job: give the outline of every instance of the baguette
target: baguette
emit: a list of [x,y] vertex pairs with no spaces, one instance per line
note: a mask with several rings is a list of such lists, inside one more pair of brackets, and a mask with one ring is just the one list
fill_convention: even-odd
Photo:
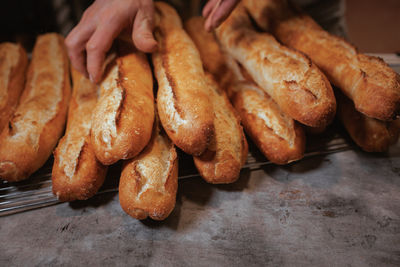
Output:
[[239,117],[229,101],[224,91],[220,90],[217,84],[213,79],[209,73],[206,77],[210,89],[214,112],[214,116],[215,134],[207,150],[200,156],[194,158],[194,162],[200,174],[207,182],[215,184],[232,183],[236,181],[239,177],[241,169],[247,159],[248,149],[248,145],[241,126]]
[[119,185],[119,198],[121,207],[126,213],[135,218],[141,220],[145,219],[149,217],[155,220],[163,220],[170,214],[175,205],[178,182],[178,160],[176,151],[174,145],[160,127],[158,120],[156,120],[152,137],[145,149],[136,157],[124,163]]
[[[191,18],[185,25],[188,32],[195,42],[202,56],[203,62],[206,70],[214,70],[211,72],[218,80],[219,74],[218,66],[223,66],[225,73],[229,72],[230,79],[226,89],[233,104],[241,119],[246,131],[265,156],[272,162],[279,164],[285,164],[300,159],[304,156],[305,144],[305,136],[303,127],[288,116],[284,114],[273,100],[261,89],[255,85],[247,71],[228,55],[224,54],[220,48],[214,35],[205,31],[201,24],[202,18]],[[218,138],[218,130],[217,123],[214,123],[216,127],[216,135]]]
[[333,119],[336,109],[336,105],[334,95],[330,83],[320,70],[313,64],[311,60],[301,53],[283,46],[278,43],[273,36],[267,33],[257,33],[251,26],[251,22],[243,6],[239,4],[227,20],[218,28],[216,32],[220,42],[226,51],[246,69],[256,83],[266,92],[271,96],[284,112],[294,119],[306,125],[314,127],[321,127],[330,123]]
[[28,60],[25,49],[19,45],[11,43],[2,43],[0,46],[0,132],[2,131],[9,121],[15,110],[24,87],[26,68],[27,68]]
[[284,113],[281,110],[274,100],[270,97],[261,89],[253,83],[249,82],[239,82],[233,85],[232,91],[235,92],[232,99],[233,104],[240,116],[246,132],[267,159],[276,164],[286,164],[303,158],[305,149],[305,134],[302,126]]
[[390,146],[396,143],[399,137],[400,131],[400,119],[392,121],[382,121],[372,118],[366,116],[356,110],[352,101],[343,94],[336,90],[336,95],[338,103],[338,117],[355,143],[365,151],[370,152],[383,152],[388,150]]
[[52,173],[52,187],[54,195],[61,201],[84,200],[92,197],[96,193],[103,183],[106,175],[107,167],[103,166],[96,158],[90,140],[91,116],[97,101],[97,86],[92,83],[75,69],[71,69],[73,82],[73,89],[72,96],[70,101],[66,131],[65,135],[60,141],[54,153],[54,161]]
[[283,165],[299,160],[304,157],[306,139],[305,130],[310,127],[301,125],[285,114],[271,97],[254,83],[247,71],[234,60],[228,57],[228,64],[237,79],[228,91],[231,92],[231,100],[235,108],[239,114],[246,132],[267,159],[276,164]]
[[214,78],[222,89],[227,90],[230,84],[235,78],[232,72],[226,62],[227,61],[226,56],[220,47],[212,32],[207,32],[204,28],[204,23],[205,21],[203,17],[197,16],[198,17],[193,17],[186,21],[184,25],[186,31],[191,38],[195,44],[200,54],[201,59],[203,63],[204,70],[212,74]]
[[[259,1],[251,0],[245,0],[244,3],[256,22],[263,28],[272,31],[282,43],[305,53],[322,69],[332,83],[343,91],[346,96],[353,100],[357,110],[367,116],[381,120],[394,120],[400,113],[400,76],[379,58],[365,55],[358,52],[356,48],[344,40],[325,31],[310,17],[297,11],[289,6],[285,1],[278,5],[274,1],[268,0]],[[269,16],[270,22],[266,25],[266,20],[262,18],[262,14]]]
[[91,141],[96,156],[101,163],[105,165],[110,165],[121,159],[129,159],[139,154],[150,140],[154,119],[154,102],[152,73],[145,54],[135,51],[124,42],[119,42],[121,56],[114,60],[107,66],[104,79],[101,83],[101,91],[99,99],[93,113],[91,133]]
[[38,37],[33,51],[32,58],[27,75],[27,81],[16,111],[10,121],[8,127],[4,128],[0,136],[0,178],[9,181],[19,181],[27,178],[44,164],[52,152],[63,132],[65,123],[70,93],[70,86],[68,60],[63,37],[54,33],[49,33]]
[[204,152],[208,146],[214,132],[212,105],[208,95],[209,91],[207,86],[200,56],[193,42],[183,29],[180,19],[175,10],[167,4],[160,2],[155,2],[156,16],[158,20],[155,30],[155,37],[159,44],[159,48],[152,56],[155,74],[158,84],[157,104],[161,122],[167,134],[174,143],[185,152],[189,154],[198,156]]

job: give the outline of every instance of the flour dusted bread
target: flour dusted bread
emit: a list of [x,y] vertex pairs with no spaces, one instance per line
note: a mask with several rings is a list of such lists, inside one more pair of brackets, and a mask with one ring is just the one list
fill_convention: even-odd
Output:
[[338,91],[336,93],[338,104],[338,117],[353,140],[353,141],[365,151],[370,152],[383,152],[388,150],[391,145],[395,144],[398,140],[400,132],[400,119],[392,121],[382,121],[368,117],[356,110],[352,101],[343,94]]
[[10,118],[13,114],[18,103],[19,99],[24,87],[26,69],[28,62],[26,51],[20,45],[6,42],[0,44],[0,133],[8,123]]
[[121,159],[129,159],[137,155],[146,145],[150,139],[154,118],[154,102],[152,76],[150,67],[145,54],[136,50],[121,40],[119,44],[120,56],[114,60],[107,66],[103,80],[101,83],[100,97],[94,110],[92,119],[91,140],[96,156],[103,165],[110,165]]
[[250,82],[239,82],[233,85],[232,91],[234,92],[232,100],[235,108],[239,113],[246,132],[249,135],[265,157],[275,164],[286,164],[303,158],[305,149],[305,137],[304,130],[300,124],[296,122],[282,111],[272,98],[256,85]]
[[60,141],[54,153],[54,161],[52,173],[52,187],[54,195],[62,201],[84,200],[93,196],[98,190],[103,183],[106,175],[107,167],[103,166],[97,159],[90,141],[90,133],[92,113],[97,102],[97,86],[91,82],[80,73],[72,68],[73,89],[72,96],[69,105],[67,124],[65,135]]
[[400,76],[382,60],[376,57],[368,56],[358,52],[356,48],[344,40],[325,31],[310,17],[295,10],[286,1],[266,0],[244,0],[244,4],[259,26],[271,30],[282,43],[305,53],[322,69],[332,83],[341,89],[348,97],[354,101],[356,109],[367,116],[381,120],[391,120],[400,114]]
[[272,97],[284,112],[296,120],[306,125],[314,127],[319,127],[329,124],[332,120],[334,116],[336,108],[335,100],[332,89],[329,82],[323,73],[313,64],[311,60],[301,53],[286,47],[277,42],[273,36],[267,33],[259,33],[252,29],[250,20],[243,6],[239,5],[230,16],[216,31],[219,40],[227,52],[245,68],[255,82]]
[[170,214],[175,205],[178,182],[178,160],[176,151],[174,145],[160,127],[158,119],[154,126],[154,130],[150,141],[144,150],[136,157],[124,163],[119,186],[119,198],[121,207],[126,213],[135,218],[141,220],[149,217],[155,220],[163,220]]
[[221,90],[210,74],[205,76],[210,89],[211,100],[213,104],[215,133],[206,151],[200,156],[194,157],[194,162],[201,175],[207,182],[217,184],[231,183],[236,181],[239,177],[241,169],[247,159],[248,147],[240,121],[239,117],[229,101],[224,91]]
[[[283,113],[274,100],[253,82],[249,73],[230,56],[223,53],[218,44],[213,34],[205,32],[203,27],[201,18],[193,18],[186,22],[185,26],[190,35],[198,47],[203,60],[204,68],[212,73],[217,81],[220,76],[219,65],[225,73],[229,73],[225,89],[229,96],[236,110],[236,114],[239,114],[246,131],[265,156],[274,163],[281,164],[285,164],[300,159],[304,156],[305,144],[305,134],[302,126],[287,115]],[[221,102],[221,97],[214,96],[214,112],[220,118],[215,120],[215,140],[222,139],[222,142],[233,139],[229,136],[236,131],[226,123],[230,121],[223,115],[226,108],[224,105],[215,101],[216,97]],[[231,143],[227,147],[233,148],[240,143],[236,141]],[[214,152],[213,156],[221,161],[224,157],[219,156]],[[218,160],[209,160],[208,166],[215,162],[218,163]],[[195,157],[195,162],[202,162]],[[203,172],[196,163],[201,174]],[[227,175],[232,173],[227,170]],[[227,154],[222,148],[219,154],[223,151]]]
[[38,36],[32,55],[32,60],[29,66],[25,88],[15,112],[10,121],[8,126],[4,128],[0,136],[0,178],[10,181],[19,181],[27,178],[44,164],[52,152],[63,132],[65,123],[70,93],[70,83],[69,76],[68,59],[64,45],[64,38],[57,34],[50,33]]
[[161,122],[167,134],[174,143],[185,152],[192,155],[199,155],[203,153],[207,147],[214,133],[212,104],[209,98],[209,90],[206,83],[204,73],[200,56],[193,42],[183,29],[179,16],[173,8],[166,4],[161,2],[156,2],[156,19],[155,36],[160,48],[152,55],[155,74],[158,84],[157,104]]

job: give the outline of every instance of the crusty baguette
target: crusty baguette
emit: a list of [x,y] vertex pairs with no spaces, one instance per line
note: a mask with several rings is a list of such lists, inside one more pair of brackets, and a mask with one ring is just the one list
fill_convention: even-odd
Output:
[[135,51],[124,42],[120,41],[119,45],[121,56],[111,62],[106,69],[106,73],[101,85],[100,97],[95,108],[93,113],[91,133],[91,141],[97,158],[105,165],[110,165],[121,159],[129,159],[139,154],[150,140],[154,119],[154,102],[152,73],[145,54],[139,51]]
[[183,29],[179,16],[173,8],[166,4],[161,2],[155,2],[157,23],[155,30],[155,37],[159,44],[158,50],[154,53],[152,58],[156,77],[158,82],[158,89],[157,102],[160,119],[163,126],[170,139],[180,148],[185,152],[192,155],[200,155],[205,151],[214,133],[212,105],[208,95],[209,93],[207,86],[200,56],[193,42]]
[[230,83],[235,79],[226,62],[227,61],[226,57],[224,53],[221,49],[215,37],[213,32],[207,32],[204,28],[204,24],[205,18],[198,16],[191,18],[184,23],[185,30],[189,35],[195,44],[200,54],[204,69],[208,72],[212,74],[214,78],[222,89],[225,90],[229,87]]
[[[305,144],[305,136],[303,127],[288,116],[283,113],[278,106],[265,92],[252,82],[252,79],[246,70],[237,63],[231,56],[223,54],[213,34],[205,32],[201,22],[202,18],[191,18],[185,25],[187,30],[199,49],[206,70],[208,70],[218,78],[220,74],[217,66],[223,66],[225,73],[229,72],[230,79],[225,83],[228,87],[226,90],[240,115],[246,131],[267,158],[273,162],[279,164],[285,164],[300,159],[304,156]],[[216,135],[218,139],[218,127],[215,121]]]
[[336,90],[336,94],[338,105],[338,111],[337,115],[354,142],[365,151],[370,152],[383,152],[388,150],[390,146],[396,143],[399,137],[400,131],[400,119],[392,121],[382,121],[372,118],[366,116],[356,110],[352,101],[343,94]]
[[32,55],[32,60],[28,69],[26,86],[21,96],[17,109],[10,121],[8,127],[4,128],[0,136],[0,178],[10,181],[19,181],[27,178],[44,164],[52,152],[63,132],[65,123],[70,93],[70,86],[68,60],[63,37],[57,34],[51,33],[38,36]]
[[18,103],[19,99],[24,87],[26,70],[28,62],[27,54],[24,48],[19,45],[11,43],[1,43],[0,46],[0,133],[8,123],[10,118],[13,114]]
[[107,167],[103,166],[97,159],[94,153],[90,140],[91,119],[93,110],[97,102],[97,86],[92,83],[80,73],[72,68],[73,90],[71,99],[69,105],[67,124],[65,135],[60,141],[54,153],[54,161],[52,173],[52,187],[54,195],[62,201],[84,200],[93,196],[98,190],[103,183],[106,175]]
[[296,161],[304,157],[306,139],[305,130],[306,126],[300,124],[284,113],[272,98],[254,82],[246,70],[230,57],[227,57],[227,64],[235,75],[236,79],[231,85],[229,91],[231,95],[231,100],[235,108],[241,117],[242,123],[247,133],[266,158],[272,162],[281,165]]
[[126,213],[135,218],[141,220],[149,217],[155,220],[163,220],[170,214],[175,205],[178,182],[178,160],[176,150],[174,145],[160,127],[158,120],[156,120],[151,140],[143,151],[136,157],[124,163],[119,185],[119,198],[121,207]]
[[[292,8],[284,1],[277,5],[275,0],[245,0],[244,3],[258,25],[265,29],[269,28],[282,43],[305,53],[322,69],[332,83],[338,87],[350,98],[354,101],[356,109],[367,116],[382,120],[391,120],[400,114],[400,76],[379,58],[365,55],[358,52],[356,48],[344,40],[325,31],[310,17]],[[267,20],[263,19],[263,14],[270,18],[267,26]]]
[[240,116],[246,132],[267,159],[276,164],[286,164],[303,158],[305,149],[305,136],[303,127],[283,112],[271,97],[253,83],[249,82],[239,82],[233,85],[232,91],[235,92],[232,99],[233,104]]
[[206,74],[206,78],[210,89],[214,112],[214,118],[215,134],[206,151],[200,156],[194,158],[194,162],[200,174],[207,182],[215,184],[231,183],[236,181],[239,177],[241,169],[247,159],[248,147],[240,121],[239,117],[229,101],[224,91],[221,90],[211,76],[211,74]]
[[250,20],[243,6],[239,4],[227,20],[216,30],[217,36],[226,51],[246,69],[256,83],[272,97],[284,112],[296,120],[306,125],[314,127],[319,127],[329,124],[333,119],[336,109],[336,105],[334,95],[330,83],[322,72],[313,64],[311,60],[301,53],[283,46],[277,42],[273,36],[267,33],[259,33],[252,29]]
[[292,6],[288,0],[242,0],[242,3],[245,8],[259,28],[265,31],[269,31],[274,27],[273,23],[278,19],[286,17],[288,12],[289,6]]

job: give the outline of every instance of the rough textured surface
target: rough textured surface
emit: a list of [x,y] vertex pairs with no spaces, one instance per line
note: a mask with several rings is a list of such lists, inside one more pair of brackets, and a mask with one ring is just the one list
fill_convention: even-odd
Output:
[[117,194],[110,194],[95,198],[89,201],[68,203],[0,218],[0,265],[82,265],[189,266],[264,266],[268,264],[275,266],[292,265],[315,266],[400,266],[400,142],[386,154],[369,154],[356,150],[305,159],[285,167],[271,165],[262,169],[244,170],[239,180],[235,184],[220,186],[209,185],[199,178],[180,180],[176,207],[168,219],[162,222],[147,220],[140,222],[125,214],[119,206]]

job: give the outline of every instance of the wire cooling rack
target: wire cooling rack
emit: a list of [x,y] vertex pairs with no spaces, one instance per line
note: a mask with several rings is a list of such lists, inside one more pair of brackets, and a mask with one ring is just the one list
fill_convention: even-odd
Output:
[[[25,181],[14,183],[5,182],[0,180],[0,217],[34,209],[45,207],[61,203],[52,193],[51,173],[53,162],[52,156],[42,168]],[[318,136],[313,136],[307,138],[307,149],[304,158],[341,152],[346,150],[357,149],[341,126],[335,123],[323,134]],[[121,165],[117,163],[109,168],[105,182],[96,195],[118,192],[118,188]],[[185,179],[195,177],[200,177],[193,163],[192,158],[182,152],[179,152],[179,179]],[[248,169],[252,170],[261,168],[272,163],[267,160],[251,142],[249,142],[249,155],[246,163],[243,169]],[[400,56],[395,54],[369,54],[384,58],[396,72],[400,73]]]
[[[50,158],[45,165],[25,181],[13,183],[0,181],[0,217],[34,209],[45,207],[61,203],[52,193],[52,189],[51,174],[53,162],[53,158]],[[344,133],[332,133],[329,131],[319,136],[312,136],[312,138],[308,138],[307,150],[304,158],[340,152],[354,148],[353,144]],[[101,195],[118,191],[118,185],[121,168],[121,164],[117,163],[109,168],[108,174],[105,182],[96,195]],[[266,159],[252,143],[249,143],[249,155],[246,163],[243,169],[248,169],[252,170],[261,168],[272,163]],[[199,176],[191,157],[179,151],[179,179],[185,179]]]

